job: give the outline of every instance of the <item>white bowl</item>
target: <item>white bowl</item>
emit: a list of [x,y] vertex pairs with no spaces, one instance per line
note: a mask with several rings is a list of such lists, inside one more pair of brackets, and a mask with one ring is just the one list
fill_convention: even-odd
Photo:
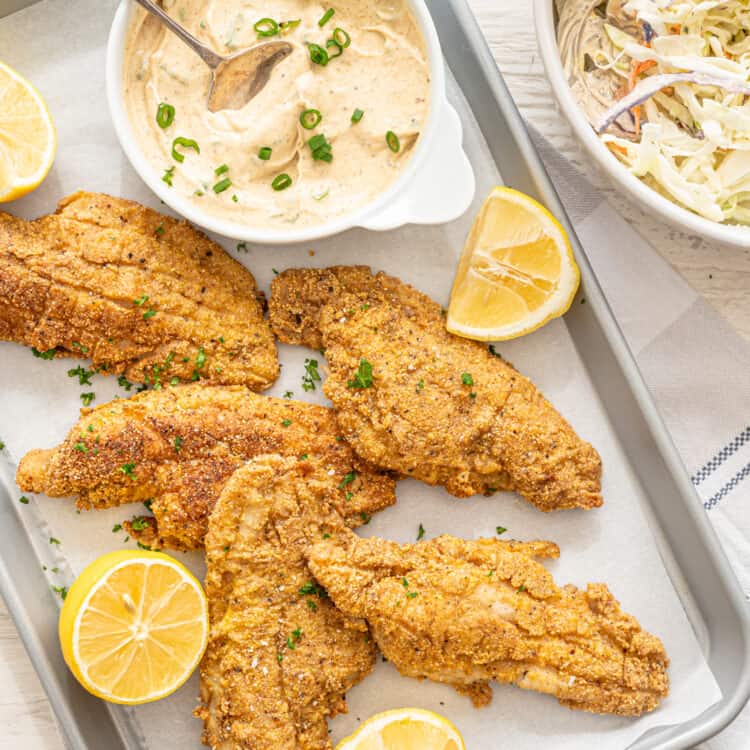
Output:
[[388,230],[408,223],[423,224],[438,224],[452,221],[466,211],[474,196],[475,182],[473,170],[462,148],[462,127],[458,115],[447,99],[445,85],[445,66],[436,30],[423,0],[409,0],[409,4],[425,42],[431,78],[431,103],[425,127],[409,161],[393,184],[362,208],[319,225],[291,230],[270,230],[219,219],[202,210],[166,186],[156,168],[146,160],[133,133],[124,102],[123,89],[123,67],[126,36],[136,5],[132,0],[121,0],[113,21],[108,42],[106,66],[106,86],[110,111],[119,141],[133,167],[144,181],[161,200],[190,221],[218,234],[249,242],[275,244],[305,242],[336,234],[354,227],[362,227],[373,230]]
[[554,0],[534,0],[534,10],[536,33],[544,66],[560,109],[570,124],[574,133],[588,154],[607,175],[615,186],[636,201],[644,210],[661,218],[683,231],[699,235],[709,240],[744,248],[750,247],[750,227],[717,223],[700,216],[674,203],[651,188],[631,173],[609,150],[601,141],[592,128],[569,87],[561,62],[556,35]]

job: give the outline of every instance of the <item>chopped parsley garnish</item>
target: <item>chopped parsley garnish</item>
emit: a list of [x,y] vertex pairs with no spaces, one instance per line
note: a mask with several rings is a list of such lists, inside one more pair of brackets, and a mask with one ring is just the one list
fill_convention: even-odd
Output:
[[120,472],[134,480],[136,480],[136,475],[135,477],[134,471],[136,464],[132,462],[128,462],[123,464],[119,469]]
[[312,581],[309,581],[299,588],[298,593],[301,596],[317,596],[321,598],[326,598],[328,595],[325,589],[316,582]]
[[525,591],[527,590],[525,585],[521,585],[517,590],[516,593],[520,593]]
[[155,229],[155,233],[160,236],[164,234],[165,230],[163,224],[161,224]]
[[143,500],[143,505],[145,506],[147,510],[151,511],[152,504],[154,500],[155,499],[151,498],[144,501]]
[[315,382],[321,382],[321,377],[318,371],[318,361],[315,359],[307,358],[304,365],[306,373],[302,378],[302,386],[304,391],[308,392],[316,390]]
[[84,406],[88,406],[92,403],[95,398],[95,392],[87,392],[85,393],[81,393],[80,396],[82,402]]
[[308,454],[306,453],[302,454],[301,454],[299,458],[302,461],[304,461],[308,459]]
[[292,420],[290,419],[284,419],[281,423],[283,427],[287,427],[291,425],[292,424]]
[[58,348],[54,347],[46,351],[40,351],[36,348],[32,348],[32,353],[34,357],[39,358],[45,360],[53,360]]
[[74,341],[72,344],[73,348],[77,349],[83,353],[88,353],[89,349],[85,346],[78,342]]
[[91,379],[95,373],[93,370],[91,371],[79,365],[75,368],[68,370],[67,375],[72,378],[77,377],[80,385],[91,385],[92,383]]
[[142,543],[143,542],[137,541],[137,544],[138,548],[143,549],[149,551],[151,551],[151,547]]
[[288,399],[292,399],[294,395],[292,391],[285,391],[283,395],[283,398]]
[[83,453],[88,453],[89,449],[88,448],[84,442],[79,442],[75,444],[74,445],[74,450],[76,450]]
[[353,380],[349,380],[347,384],[348,388],[362,389],[372,387],[373,383],[372,366],[366,359],[362,358],[359,363],[358,369]]
[[200,371],[202,370],[205,365],[206,361],[206,356],[204,348],[200,346],[195,362],[195,367],[191,379],[192,381],[196,381],[200,379],[201,375]]
[[131,390],[133,384],[128,381],[124,375],[119,375],[117,381],[119,386],[123,388],[127,391]]
[[494,345],[493,344],[489,344],[488,346],[488,350],[491,355],[498,358],[502,358],[502,354],[501,356],[496,350]]
[[317,611],[318,607],[317,603],[311,599],[307,599],[309,600],[306,600],[307,607],[313,612]]
[[134,517],[130,524],[132,531],[142,531],[149,528],[150,524],[148,520],[142,517]]
[[507,531],[507,529],[506,527],[498,526],[496,528],[496,533],[497,535],[501,535]]
[[246,242],[241,242],[239,243],[238,243],[236,248],[237,252],[248,252],[248,247]]
[[416,392],[421,392],[424,388],[424,380],[420,379],[417,384],[416,388]]
[[60,545],[60,541],[57,539],[53,537],[49,537],[49,544]]
[[471,374],[467,372],[465,372],[461,374],[461,379],[463,384],[469,386],[474,385],[474,383],[473,378]]
[[343,489],[350,484],[356,479],[357,475],[357,471],[352,471],[347,473],[341,482],[338,487],[339,489]]
[[370,523],[372,517],[368,514],[364,512],[360,512],[359,516],[364,526]]
[[29,504],[30,501],[29,500],[25,495],[22,495],[19,499],[19,503],[24,504]]
[[112,533],[117,533],[121,531],[123,527],[122,528],[122,524],[118,523],[112,527]]
[[64,586],[52,586],[52,589],[54,592],[59,594],[62,600],[66,600],[65,599],[68,593],[68,588]]
[[183,442],[183,441],[182,437],[178,436],[176,436],[173,442],[174,448],[176,452],[179,452],[182,446]]
[[144,312],[142,316],[144,320],[147,320],[151,318],[157,314],[157,311],[151,308]]
[[422,523],[420,523],[418,529],[416,540],[419,541],[424,538],[425,534],[425,529]]
[[144,294],[140,297],[134,300],[133,299],[133,304],[137,306],[142,306],[149,298],[149,296]]

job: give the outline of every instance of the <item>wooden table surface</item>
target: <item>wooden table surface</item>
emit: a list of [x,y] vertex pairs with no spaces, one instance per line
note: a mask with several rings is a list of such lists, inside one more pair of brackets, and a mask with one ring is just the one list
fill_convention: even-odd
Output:
[[[606,192],[613,205],[636,226],[700,294],[704,296],[737,330],[750,340],[750,250],[741,251],[715,246],[662,225],[614,192],[586,162],[575,142],[566,123],[556,110],[537,50],[533,27],[531,0],[468,0],[478,17],[497,61],[522,112],[552,143]],[[4,607],[0,601],[0,727],[0,750],[63,750],[63,745],[44,694]]]

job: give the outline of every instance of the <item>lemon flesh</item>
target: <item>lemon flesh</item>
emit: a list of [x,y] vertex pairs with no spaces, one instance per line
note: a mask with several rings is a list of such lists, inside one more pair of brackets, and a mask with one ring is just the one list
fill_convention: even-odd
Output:
[[535,330],[553,318],[562,315],[569,309],[579,285],[580,273],[564,230],[549,212],[532,198],[510,188],[496,187],[489,195],[476,218],[468,237],[455,276],[447,317],[447,329],[454,334],[483,341],[489,341],[515,338]]
[[377,714],[363,723],[355,733],[338,744],[335,750],[465,750],[465,745],[460,734],[454,725],[444,717],[434,712],[415,708],[403,708]]
[[174,692],[187,680],[199,663],[207,644],[208,622],[206,597],[200,584],[182,564],[161,552],[119,551],[104,555],[87,567],[70,588],[60,615],[59,635],[64,658],[76,678],[92,694],[114,703],[137,704],[160,699]]
[[0,202],[15,200],[29,193],[42,182],[52,167],[56,150],[56,133],[51,116],[41,95],[29,82],[8,66],[0,62]]

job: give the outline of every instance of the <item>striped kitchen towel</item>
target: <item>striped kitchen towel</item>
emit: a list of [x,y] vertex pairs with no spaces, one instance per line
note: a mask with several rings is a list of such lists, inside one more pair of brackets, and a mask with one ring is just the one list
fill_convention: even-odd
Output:
[[[608,204],[601,192],[531,127],[531,133],[652,395],[678,449],[746,595],[750,600],[750,346],[686,283],[643,237]],[[750,732],[750,706],[729,728],[701,748],[713,750],[735,750],[748,747]]]

